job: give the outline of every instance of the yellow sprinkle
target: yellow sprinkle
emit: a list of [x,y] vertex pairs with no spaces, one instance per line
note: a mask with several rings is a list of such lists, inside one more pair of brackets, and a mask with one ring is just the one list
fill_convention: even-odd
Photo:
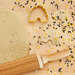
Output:
[[47,73],[50,73],[49,69],[48,68]]
[[17,0],[18,3],[20,0]]
[[56,75],[56,73],[53,74]]
[[65,19],[68,21],[68,20],[67,16]]
[[74,50],[75,50],[75,48],[71,49]]
[[55,40],[58,40],[58,38],[54,37]]
[[58,4],[58,2],[55,3]]
[[65,26],[68,24],[66,23],[64,24],[62,25]]
[[66,5],[66,8],[68,8],[68,5]]
[[69,59],[69,57],[66,58]]
[[71,37],[73,37],[73,34],[71,34]]
[[34,24],[33,26],[35,26]]
[[39,0],[38,2],[40,2]]
[[38,46],[37,49],[40,49],[40,46]]
[[67,39],[70,41],[71,41],[69,38]]
[[21,8],[24,8],[22,5]]
[[61,47],[64,49],[66,47]]
[[55,49],[52,47],[50,47],[50,49]]
[[63,42],[65,40],[63,37]]
[[45,6],[45,4],[42,5]]
[[57,32],[59,35],[59,30],[57,28]]
[[67,12],[64,13],[67,14]]
[[51,9],[49,7],[46,9]]
[[55,34],[57,34],[56,31]]
[[47,32],[45,32],[45,35],[47,35]]
[[75,52],[74,53],[75,55]]
[[52,67],[53,70],[56,70],[54,69],[56,68]]
[[61,66],[61,64],[58,65]]
[[62,74],[64,73],[60,72],[61,75],[64,75]]
[[50,50],[48,50],[48,53],[50,53]]
[[38,32],[38,30],[35,31]]
[[64,65],[63,68],[65,67]]

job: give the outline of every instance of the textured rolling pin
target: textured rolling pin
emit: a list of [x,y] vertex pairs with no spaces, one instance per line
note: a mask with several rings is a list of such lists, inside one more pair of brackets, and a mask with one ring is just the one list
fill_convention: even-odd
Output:
[[43,68],[43,64],[47,63],[48,61],[52,61],[60,59],[68,56],[69,54],[69,50],[62,50],[64,51],[57,52],[50,55],[44,56],[41,57],[41,56],[35,54],[30,56],[25,57],[14,61],[3,64],[0,64],[0,75],[20,75],[25,73],[28,72],[40,69],[41,68]]

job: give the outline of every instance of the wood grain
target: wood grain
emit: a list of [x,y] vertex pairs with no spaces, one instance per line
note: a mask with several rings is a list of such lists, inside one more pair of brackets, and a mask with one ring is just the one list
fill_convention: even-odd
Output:
[[39,69],[40,69],[40,68],[37,56],[35,54],[33,55],[22,58],[18,60],[15,60],[15,61],[3,64],[0,64],[0,75],[18,75],[28,72],[33,71]]

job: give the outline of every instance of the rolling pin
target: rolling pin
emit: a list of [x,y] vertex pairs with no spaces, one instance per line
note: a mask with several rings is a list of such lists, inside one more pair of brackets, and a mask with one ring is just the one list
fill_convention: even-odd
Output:
[[54,53],[50,55],[41,56],[37,54],[29,55],[31,56],[24,57],[20,59],[14,60],[14,61],[2,64],[0,64],[0,75],[19,75],[29,72],[36,70],[38,70],[44,67],[42,66],[48,62],[48,61],[52,61],[56,60],[69,56],[69,50],[64,50],[62,51],[61,51]]

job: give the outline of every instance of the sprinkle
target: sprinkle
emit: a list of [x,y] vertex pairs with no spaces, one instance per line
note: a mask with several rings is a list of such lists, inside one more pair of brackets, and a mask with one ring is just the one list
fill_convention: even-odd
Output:
[[45,4],[45,0],[43,0],[43,4]]
[[34,39],[36,36],[33,36]]
[[14,2],[14,4],[17,4],[17,2]]
[[40,46],[38,46],[37,49],[40,49]]
[[59,58],[59,62],[62,62],[61,58],[60,60]]
[[28,44],[31,45],[31,43]]
[[56,75],[56,73],[53,74]]
[[28,1],[24,4],[27,5],[29,2],[29,0],[26,0]]
[[28,49],[31,50],[31,48]]
[[48,53],[50,53],[50,50],[48,50]]
[[35,3],[35,7],[37,4],[38,3]]
[[62,68],[59,68],[58,72],[61,72]]
[[18,3],[20,0],[17,0]]
[[50,72],[52,73],[51,69]]
[[68,31],[68,33],[71,33],[71,31]]

